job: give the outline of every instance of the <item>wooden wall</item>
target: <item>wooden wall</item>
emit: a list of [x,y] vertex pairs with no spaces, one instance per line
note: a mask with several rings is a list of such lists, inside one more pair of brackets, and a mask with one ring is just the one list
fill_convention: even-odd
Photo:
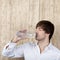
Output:
[[[8,43],[10,39],[11,40],[12,39],[16,32],[22,29],[27,29],[28,31],[32,31],[33,32],[35,28],[36,23],[41,20],[44,19],[48,20],[54,23],[55,27],[55,31],[54,35],[52,39],[53,44],[60,49],[60,0],[0,0],[0,60],[20,60],[18,59],[12,59],[5,57],[2,56],[1,53],[4,46],[4,45]],[[26,42],[24,41],[20,42],[22,43]]]

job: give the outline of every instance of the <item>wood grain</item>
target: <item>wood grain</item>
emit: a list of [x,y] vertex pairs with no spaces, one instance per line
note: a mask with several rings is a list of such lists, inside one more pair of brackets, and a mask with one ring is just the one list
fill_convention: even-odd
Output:
[[[45,19],[51,21],[53,24],[54,22],[55,28],[55,30],[54,35],[51,40],[52,40],[53,44],[58,48],[60,49],[60,0],[0,0],[0,60],[21,60],[19,59],[14,59],[6,58],[1,55],[2,50],[5,45],[6,44],[11,40],[16,33],[18,31],[22,29],[26,29],[31,32],[34,32],[36,23],[41,20]],[[29,40],[23,40],[25,41],[21,41],[20,44],[22,44],[28,41],[31,41]]]

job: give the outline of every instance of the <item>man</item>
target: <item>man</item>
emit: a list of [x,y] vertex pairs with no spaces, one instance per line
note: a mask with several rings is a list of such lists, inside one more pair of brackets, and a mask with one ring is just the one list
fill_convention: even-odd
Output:
[[[42,20],[43,21],[39,21],[36,26],[36,32],[35,30],[36,34],[35,39],[38,41],[35,43],[31,43],[33,42],[26,43],[22,45],[21,45],[18,47],[16,47],[17,42],[19,42],[18,37],[14,38],[11,43],[10,41],[4,48],[2,52],[2,55],[5,56],[15,58],[24,57],[25,60],[60,60],[60,50],[58,50],[55,46],[54,47],[50,41],[50,39],[51,39],[54,32],[54,26],[50,21]],[[22,39],[24,39],[23,37]],[[22,30],[22,32],[23,32],[23,31]]]

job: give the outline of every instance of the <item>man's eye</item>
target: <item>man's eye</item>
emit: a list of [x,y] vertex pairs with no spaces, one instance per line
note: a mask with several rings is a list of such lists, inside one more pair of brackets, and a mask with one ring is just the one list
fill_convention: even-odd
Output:
[[39,31],[42,31],[42,29],[39,29]]

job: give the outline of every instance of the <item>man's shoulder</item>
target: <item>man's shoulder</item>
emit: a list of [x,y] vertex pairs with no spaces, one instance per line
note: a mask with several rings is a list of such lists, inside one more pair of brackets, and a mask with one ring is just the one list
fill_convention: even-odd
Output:
[[60,56],[60,51],[56,46],[52,45],[52,48],[53,52],[58,53]]

